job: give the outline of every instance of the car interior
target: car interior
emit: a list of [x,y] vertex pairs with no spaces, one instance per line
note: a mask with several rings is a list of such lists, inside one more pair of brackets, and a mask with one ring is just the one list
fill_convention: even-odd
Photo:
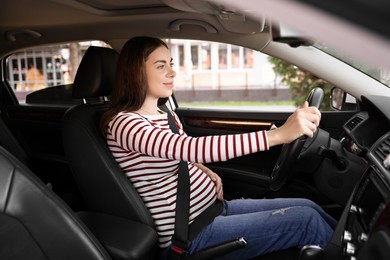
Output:
[[[372,78],[363,68],[357,69],[320,49],[309,36],[284,37],[281,33],[282,25],[266,16],[261,16],[248,8],[258,8],[249,1],[242,1],[248,9],[223,4],[216,0],[35,0],[5,0],[0,3],[0,100],[0,232],[0,259],[158,259],[157,235],[152,218],[142,200],[112,156],[99,129],[100,116],[106,111],[114,82],[116,63],[123,44],[132,36],[147,35],[164,39],[174,47],[174,40],[188,40],[215,42],[243,47],[284,60],[327,81],[332,87],[324,96],[330,103],[331,108],[323,110],[320,127],[313,138],[299,139],[289,145],[277,146],[266,152],[252,154],[222,162],[205,164],[223,179],[225,199],[301,197],[311,199],[339,221],[328,248],[307,247],[303,250],[292,248],[260,256],[255,259],[355,259],[360,260],[387,259],[390,248],[389,216],[390,180],[390,84]],[[187,107],[182,100],[199,95],[193,88],[174,93],[167,104],[179,117],[186,133],[194,137],[269,130],[271,126],[280,126],[291,116],[291,111],[265,111],[248,108],[238,109],[228,106],[223,108]],[[85,47],[74,71],[74,81],[57,83],[36,91],[20,91],[10,75],[26,73],[27,64],[22,65],[30,47],[39,48],[60,44],[99,40],[107,45]],[[213,259],[233,250],[219,245],[187,258],[192,259]],[[319,88],[312,105],[320,106],[324,92]],[[186,44],[178,49],[175,57],[183,59]],[[258,95],[255,90],[245,89],[245,97]],[[218,88],[212,98],[219,99],[223,92]],[[23,72],[14,68],[25,65]]]

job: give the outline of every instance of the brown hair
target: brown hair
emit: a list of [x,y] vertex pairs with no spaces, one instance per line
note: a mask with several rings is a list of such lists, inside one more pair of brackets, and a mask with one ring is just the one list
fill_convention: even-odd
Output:
[[[126,42],[121,51],[117,65],[115,81],[108,110],[104,113],[101,119],[100,126],[102,132],[106,137],[108,124],[115,115],[122,111],[135,111],[140,109],[145,100],[147,91],[147,84],[145,68],[145,63],[149,55],[160,46],[168,47],[166,43],[159,38],[142,36],[132,38]],[[165,104],[168,98],[160,98],[157,105],[161,105]]]

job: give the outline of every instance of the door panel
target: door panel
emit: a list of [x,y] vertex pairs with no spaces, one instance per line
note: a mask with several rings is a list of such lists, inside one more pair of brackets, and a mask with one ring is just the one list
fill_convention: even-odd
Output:
[[83,206],[81,197],[72,175],[69,165],[64,152],[61,131],[62,118],[65,112],[69,108],[66,106],[32,105],[17,105],[8,106],[3,108],[3,120],[24,149],[28,156],[28,166],[40,179],[46,183],[75,210],[80,210]]
[[63,107],[28,105],[16,105],[7,107],[4,113],[4,120],[25,149],[29,156],[38,158],[41,157],[47,157],[48,155],[61,157],[65,154],[62,147],[61,130],[61,123],[62,117],[67,108]]

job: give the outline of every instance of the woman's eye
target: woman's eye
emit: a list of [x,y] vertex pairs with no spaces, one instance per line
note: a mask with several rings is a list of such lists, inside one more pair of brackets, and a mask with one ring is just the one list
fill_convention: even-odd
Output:
[[174,64],[175,63],[170,63],[170,67],[172,68]]

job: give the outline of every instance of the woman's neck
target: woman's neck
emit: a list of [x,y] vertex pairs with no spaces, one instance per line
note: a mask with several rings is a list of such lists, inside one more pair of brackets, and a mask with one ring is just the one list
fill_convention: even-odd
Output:
[[159,115],[161,114],[160,110],[156,109],[150,110],[152,109],[147,109],[141,108],[137,111],[139,114],[146,115]]
[[157,105],[158,100],[152,100],[146,99],[142,106],[141,107],[137,112],[144,115],[159,115],[160,113],[160,111]]

